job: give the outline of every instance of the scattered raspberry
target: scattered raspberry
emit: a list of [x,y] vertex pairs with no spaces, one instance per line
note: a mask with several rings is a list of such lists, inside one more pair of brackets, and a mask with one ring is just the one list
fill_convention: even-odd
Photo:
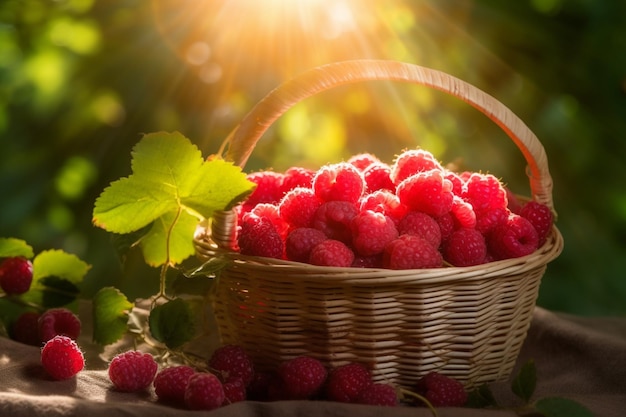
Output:
[[418,380],[416,384],[416,392],[424,397],[435,407],[462,407],[467,401],[468,395],[464,387],[459,381],[444,375],[437,372],[430,372]]
[[490,174],[472,173],[466,181],[461,197],[472,204],[472,206],[477,213],[494,208],[506,208],[508,203],[505,189],[501,182],[494,176]]
[[521,257],[533,253],[538,247],[539,238],[535,229],[528,219],[515,214],[511,214],[505,223],[495,228],[488,238],[488,247],[491,254],[493,254],[494,258],[500,260]]
[[437,268],[442,266],[443,262],[441,253],[426,240],[418,236],[405,234],[393,241],[385,248],[383,260],[383,267],[391,269],[414,269]]
[[370,372],[362,365],[358,363],[351,363],[332,369],[328,376],[325,391],[327,400],[348,403],[353,403],[357,401],[361,392],[368,386],[373,383]]
[[238,237],[238,244],[240,248],[240,252],[245,255],[261,256],[282,259],[284,252],[284,243],[280,235],[271,220],[248,213],[243,216],[241,227]]
[[84,368],[85,363],[83,354],[79,347],[74,340],[66,336],[59,335],[54,337],[45,343],[41,351],[41,363],[45,370],[53,379],[58,380],[68,379],[74,376]]
[[196,372],[192,367],[184,365],[166,367],[158,372],[155,377],[153,383],[156,395],[161,401],[174,403],[177,404],[184,404],[184,396],[186,387],[189,380]]
[[439,248],[442,240],[441,228],[434,218],[425,213],[416,211],[413,211],[408,213],[398,224],[398,231],[400,235],[405,234],[415,235],[421,237],[430,243],[434,248]]
[[340,241],[332,239],[328,239],[315,246],[312,250],[309,259],[309,263],[313,265],[323,266],[344,267],[348,267],[352,265],[355,256],[352,250]]
[[497,207],[493,208],[476,212],[476,229],[485,235],[489,234],[493,229],[506,222],[510,212],[507,207]]
[[477,222],[476,215],[473,208],[471,204],[465,201],[461,198],[456,195],[453,198],[453,204],[452,202],[451,212],[453,216],[458,227],[467,228],[474,228]]
[[380,161],[375,155],[368,153],[363,153],[354,155],[346,161],[356,167],[360,171],[364,171],[371,165],[376,163],[380,163]]
[[290,167],[285,171],[282,183],[281,190],[281,194],[284,195],[288,192],[297,187],[310,188],[312,187],[312,180],[315,174],[315,171],[306,168],[300,167]]
[[252,207],[260,203],[269,203],[273,204],[278,202],[282,197],[282,185],[284,174],[271,171],[261,171],[248,174],[247,179],[257,185],[253,192],[248,197],[245,204]]
[[58,335],[64,335],[76,340],[80,334],[81,328],[81,322],[77,315],[65,308],[54,308],[48,310],[41,315],[38,322],[39,332],[39,337],[41,342],[45,342]]
[[363,175],[366,185],[366,192],[370,193],[379,190],[383,190],[383,189],[395,192],[395,185],[390,178],[391,170],[390,166],[381,162],[374,163],[369,166],[363,171]]
[[391,384],[375,383],[364,388],[360,393],[356,401],[357,403],[362,404],[381,406],[397,406],[399,402],[396,390]]
[[478,230],[469,228],[460,228],[452,233],[452,234],[445,242],[442,249],[444,259],[451,264],[458,267],[477,265],[485,263],[487,252],[487,247],[484,236]]
[[11,326],[11,338],[21,343],[22,343],[34,346],[41,346],[41,341],[39,335],[39,320],[40,314],[33,311],[29,311],[21,314]]
[[313,179],[313,189],[316,195],[324,201],[345,201],[353,203],[357,202],[365,190],[365,181],[361,172],[353,165],[347,162],[327,165],[319,169]]
[[530,221],[537,232],[538,238],[539,240],[538,247],[541,247],[545,242],[553,226],[554,218],[552,211],[547,205],[532,201],[525,204],[518,214]]
[[388,216],[397,224],[408,212],[408,208],[400,202],[399,198],[391,191],[383,189],[384,190],[378,190],[363,196],[359,203],[360,211],[370,210],[384,214]]
[[13,294],[18,295],[27,292],[30,288],[33,277],[33,266],[30,260],[23,257],[13,257],[7,258],[0,265],[0,286],[5,293],[11,295]]
[[278,373],[284,384],[288,398],[294,400],[298,400],[309,399],[315,396],[325,382],[327,375],[327,371],[323,364],[317,359],[307,356],[300,356],[284,362],[279,366]]
[[236,377],[241,378],[246,386],[251,382],[254,376],[254,366],[251,359],[243,347],[237,345],[229,344],[221,346],[214,351],[211,356],[208,363],[211,371],[220,376],[222,380],[226,381]]
[[412,210],[424,212],[435,217],[440,216],[451,210],[453,201],[452,184],[449,180],[445,179],[440,170],[431,170],[419,173],[407,178],[398,184],[396,192],[401,202]]
[[240,402],[246,400],[246,386],[242,378],[238,377],[234,377],[229,379],[223,383],[223,388],[225,396],[224,405],[231,404],[236,402]]
[[190,378],[185,392],[184,401],[187,408],[191,410],[211,410],[221,407],[225,400],[225,395],[223,386],[219,379],[214,375],[210,373],[196,373]]
[[288,192],[279,203],[279,212],[281,217],[294,228],[301,227],[310,227],[317,209],[321,206],[322,202],[310,188],[296,187]]
[[353,244],[355,249],[358,254],[364,256],[370,256],[382,253],[387,244],[398,237],[398,232],[392,219],[383,214],[368,210],[359,213],[352,221],[351,228],[352,226]]
[[315,213],[312,224],[313,227],[324,232],[328,238],[338,240],[349,244],[352,240],[351,224],[354,217],[358,214],[358,210],[354,204],[346,201],[330,201],[322,204]]
[[158,366],[152,355],[136,351],[126,351],[115,356],[110,363],[108,369],[109,378],[117,390],[124,392],[133,392],[145,389],[151,385],[157,372]]
[[398,185],[406,179],[420,172],[426,172],[434,169],[440,171],[444,170],[442,166],[430,152],[422,149],[417,149],[415,150],[408,150],[403,152],[396,158],[392,167],[390,177],[394,184]]
[[285,243],[287,259],[298,262],[308,262],[311,251],[315,246],[327,239],[326,235],[321,231],[317,229],[302,227],[293,230],[288,236]]

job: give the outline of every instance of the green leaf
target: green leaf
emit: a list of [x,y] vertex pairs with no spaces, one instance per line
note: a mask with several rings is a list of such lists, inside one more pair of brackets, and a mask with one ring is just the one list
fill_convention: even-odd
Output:
[[[175,218],[176,213],[168,213],[153,223],[152,227],[148,233],[140,240],[141,249],[145,260],[148,265],[155,267],[161,265],[167,261],[169,255],[169,262],[177,264],[194,254],[195,250],[192,237],[196,228],[198,223],[198,219],[183,211],[177,221]],[[168,241],[170,248],[169,254],[167,248]],[[171,227],[171,232],[167,229]]]
[[535,409],[546,417],[593,417],[592,413],[589,409],[575,401],[568,399],[556,397],[550,397],[548,398],[542,398],[535,403]]
[[33,288],[39,285],[44,286],[46,285],[40,281],[44,278],[52,276],[66,280],[77,286],[81,284],[83,279],[91,267],[91,266],[80,259],[75,255],[67,253],[61,250],[48,250],[40,253],[33,259]]
[[470,392],[469,391],[468,400],[465,406],[472,408],[478,408],[497,407],[498,404],[488,384],[482,384],[482,385]]
[[121,292],[115,288],[111,287],[104,287],[97,292],[93,299],[93,341],[99,344],[104,345],[113,343],[120,339],[128,329],[128,315],[133,306]]
[[178,298],[153,308],[150,313],[149,320],[150,332],[155,339],[163,343],[170,349],[176,349],[192,339],[196,331],[195,323],[197,318],[193,312],[191,305],[183,299]]
[[523,365],[518,374],[514,379],[511,386],[513,392],[521,399],[528,403],[534,392],[536,385],[536,369],[534,361],[532,359]]
[[14,238],[0,238],[0,258],[16,257],[19,256],[31,259],[34,255],[33,248],[23,240],[18,239]]

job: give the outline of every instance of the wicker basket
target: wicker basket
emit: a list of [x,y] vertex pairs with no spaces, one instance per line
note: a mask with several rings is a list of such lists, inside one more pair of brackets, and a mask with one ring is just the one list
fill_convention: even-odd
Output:
[[[548,263],[560,254],[563,244],[562,236],[555,227],[545,244],[533,254],[521,258],[499,261],[472,267],[449,267],[420,270],[397,270],[321,267],[286,261],[241,255],[231,250],[236,237],[236,216],[231,212],[218,212],[209,226],[201,225],[194,239],[198,256],[203,260],[222,255],[232,260],[220,274],[215,287],[214,310],[222,342],[239,344],[246,348],[260,369],[274,369],[284,360],[305,354],[316,357],[332,368],[355,360],[370,367],[375,380],[392,382],[407,388],[428,371],[435,370],[459,379],[467,386],[504,379],[510,375],[529,327],[541,280]],[[491,119],[513,140],[527,160],[532,199],[552,207],[552,185],[544,149],[536,137],[517,116],[495,99],[469,84],[444,73],[410,64],[391,61],[359,60],[335,63],[310,70],[270,92],[244,119],[228,138],[226,158],[243,167],[259,138],[276,119],[296,103],[319,92],[341,85],[372,80],[390,80],[417,84],[444,91],[474,106]]]

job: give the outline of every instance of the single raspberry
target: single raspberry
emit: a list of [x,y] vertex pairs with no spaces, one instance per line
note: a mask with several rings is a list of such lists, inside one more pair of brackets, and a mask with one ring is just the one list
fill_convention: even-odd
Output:
[[281,363],[278,369],[278,374],[284,383],[288,399],[300,400],[313,398],[321,388],[325,381],[327,376],[327,371],[323,364],[318,360],[309,356],[300,356]]
[[475,212],[476,214],[476,223],[475,228],[485,235],[489,234],[493,229],[506,222],[507,219],[510,213],[509,209],[506,207],[495,207],[493,208]]
[[441,232],[441,236],[442,242],[448,239],[452,233],[457,227],[455,219],[452,213],[448,212],[441,216],[435,218],[435,219],[439,226]]
[[398,185],[406,179],[420,172],[426,172],[434,169],[440,171],[444,170],[438,160],[428,151],[421,149],[416,149],[414,150],[408,150],[403,152],[397,156],[391,168],[391,172],[390,176],[393,183]]
[[338,240],[349,244],[352,240],[351,224],[353,219],[358,213],[357,207],[352,203],[345,201],[330,201],[322,204],[316,211],[311,226],[323,232],[328,238]]
[[203,372],[194,374],[189,380],[185,393],[184,400],[186,407],[191,410],[212,410],[218,408],[223,405],[226,397],[222,383],[215,375]]
[[469,202],[477,213],[494,208],[506,208],[508,204],[506,192],[502,183],[496,177],[491,174],[472,173],[466,181],[463,190],[462,197]]
[[455,196],[461,196],[462,194],[465,181],[460,175],[452,171],[445,171],[445,178],[449,180],[453,184],[452,191]]
[[108,375],[110,380],[116,389],[123,392],[133,392],[145,389],[152,384],[157,372],[158,366],[152,355],[136,351],[126,351],[115,356],[109,364],[108,371]]
[[0,286],[5,293],[10,295],[14,294],[17,295],[22,294],[28,291],[32,283],[33,275],[33,266],[30,260],[23,257],[11,257],[3,260],[2,264],[0,264]]
[[241,253],[245,255],[261,256],[282,259],[284,252],[284,243],[279,232],[276,229],[271,220],[249,213],[243,216],[241,227],[238,237],[238,243]]
[[396,270],[405,269],[414,269],[437,268],[442,266],[443,262],[441,253],[426,240],[418,236],[406,234],[389,243],[385,249],[383,257],[383,267]]
[[285,243],[287,259],[298,262],[308,262],[312,248],[327,239],[326,235],[320,230],[312,228],[301,227],[293,230],[288,236]]
[[212,354],[208,363],[210,370],[225,381],[235,378],[241,378],[246,386],[251,382],[254,376],[254,366],[252,361],[245,349],[238,345],[229,344],[218,347]]
[[370,193],[379,190],[389,190],[395,193],[395,186],[390,177],[391,171],[391,167],[387,164],[380,162],[374,163],[369,166],[363,171],[363,175],[366,185],[366,192]]
[[295,188],[300,187],[307,188],[311,188],[312,184],[312,180],[315,174],[313,170],[301,167],[289,167],[284,173],[281,189],[281,193],[283,196],[290,191]]
[[234,377],[229,379],[223,383],[223,388],[225,396],[224,405],[231,404],[237,402],[246,401],[246,386],[242,378],[238,377]]
[[351,267],[362,268],[382,268],[383,264],[383,254],[381,253],[376,255],[366,256],[356,255],[352,263]]
[[311,188],[296,187],[285,194],[279,205],[279,214],[284,220],[294,228],[301,227],[310,227],[316,212],[323,202],[315,194]]
[[412,210],[424,212],[435,217],[440,216],[450,211],[453,203],[452,183],[444,177],[440,170],[431,170],[417,173],[398,184],[396,192],[401,202]]
[[13,323],[11,327],[11,338],[22,343],[34,346],[41,346],[41,341],[39,335],[39,320],[40,314],[33,311],[29,311],[21,314]]
[[356,167],[360,171],[364,171],[370,166],[375,163],[379,163],[380,162],[379,158],[374,155],[370,153],[362,153],[351,156],[347,162]]
[[263,217],[271,221],[274,226],[276,230],[283,240],[285,239],[288,233],[289,229],[289,224],[282,218],[280,214],[278,205],[267,203],[258,203],[251,211],[250,209],[249,215],[255,215],[259,217]]
[[522,208],[518,214],[523,217],[530,221],[530,222],[534,227],[537,232],[539,241],[538,246],[541,247],[545,242],[552,229],[554,222],[554,217],[551,209],[547,205],[539,203],[535,201],[528,201]]
[[169,402],[177,404],[183,404],[185,391],[189,380],[196,372],[192,367],[184,365],[180,365],[176,366],[171,366],[163,369],[156,374],[153,382],[155,393],[160,401]]
[[316,195],[324,201],[347,201],[353,203],[357,202],[365,190],[365,181],[361,172],[353,165],[347,162],[327,165],[320,168],[314,177],[312,187]]
[[395,387],[389,384],[375,383],[364,388],[360,393],[355,403],[379,406],[397,406],[399,403],[398,396]]
[[487,241],[490,252],[497,260],[521,257],[533,253],[538,247],[539,238],[537,232],[528,219],[515,214],[511,214],[505,223],[495,228],[489,235]]
[[324,266],[343,267],[347,267],[351,266],[354,260],[355,256],[353,251],[341,241],[331,239],[327,239],[314,247],[311,251],[309,259],[309,263],[313,265]]
[[415,388],[417,393],[423,396],[435,407],[462,407],[467,401],[468,395],[463,385],[458,381],[452,378],[434,371],[428,373],[417,381]]
[[259,171],[247,175],[248,180],[256,184],[256,188],[254,190],[248,197],[245,204],[253,207],[257,204],[262,203],[277,203],[282,197],[282,185],[284,174],[272,171]]
[[392,219],[396,224],[407,214],[408,210],[407,206],[401,203],[398,197],[393,192],[383,189],[364,195],[359,202],[360,211],[370,210],[384,214]]
[[458,267],[477,265],[485,263],[487,252],[487,247],[485,239],[482,233],[475,229],[469,228],[460,228],[452,233],[452,234],[445,242],[442,249],[444,259],[451,264]]
[[327,400],[347,403],[353,403],[357,401],[361,393],[365,388],[373,383],[370,372],[361,364],[355,362],[344,365],[342,365],[331,370],[327,378],[325,392]]
[[450,211],[452,214],[458,227],[467,228],[474,228],[477,222],[476,215],[473,208],[471,204],[467,202],[460,197],[456,195],[453,198],[452,206]]
[[408,213],[398,224],[398,231],[400,235],[405,234],[415,235],[421,237],[430,243],[434,247],[438,249],[442,241],[441,229],[436,220],[431,216],[425,213],[417,211],[413,211]]
[[38,322],[40,342],[45,342],[58,335],[64,335],[76,340],[80,334],[81,330],[81,322],[77,315],[68,309],[61,307],[47,310],[40,317]]
[[370,256],[382,253],[387,244],[398,237],[398,231],[392,219],[384,214],[375,212],[370,210],[366,210],[359,213],[352,221],[351,225],[353,237],[353,246],[358,254],[364,256]]
[[83,354],[76,342],[72,339],[66,336],[59,335],[54,337],[46,342],[41,351],[41,364],[49,375],[56,380],[61,380],[70,378],[74,376],[84,368],[85,363]]

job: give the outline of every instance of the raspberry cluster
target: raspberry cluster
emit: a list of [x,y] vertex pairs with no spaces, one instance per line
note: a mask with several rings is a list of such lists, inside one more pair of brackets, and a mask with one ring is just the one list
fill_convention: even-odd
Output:
[[554,219],[551,210],[545,205],[532,201],[522,205],[495,175],[473,172],[456,172],[446,169],[428,150],[404,150],[390,165],[369,154],[355,155],[347,161],[323,166],[317,171],[294,167],[283,173],[264,171],[249,174],[248,178],[258,185],[246,203],[238,207],[238,244],[241,254],[277,258],[323,266],[404,269],[436,268],[448,265],[463,267],[529,255],[543,245],[552,229]]

